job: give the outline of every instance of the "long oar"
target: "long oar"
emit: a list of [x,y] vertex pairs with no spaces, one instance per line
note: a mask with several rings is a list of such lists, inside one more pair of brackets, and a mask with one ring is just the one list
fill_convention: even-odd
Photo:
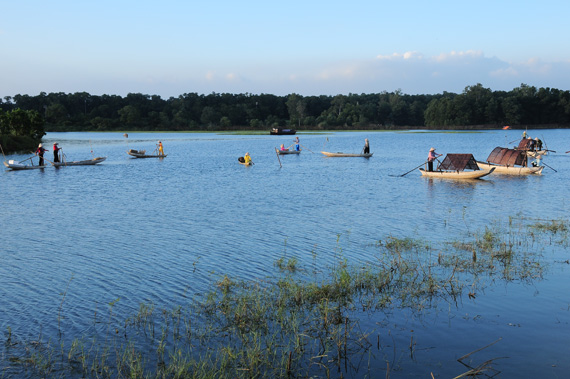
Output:
[[550,166],[546,164],[543,162],[541,162],[543,165],[551,169],[556,172],[558,171],[556,170]]
[[299,143],[300,146],[314,154],[314,152],[300,144]]
[[426,162],[424,161],[423,163],[407,172],[401,175],[398,176],[402,177],[419,168],[423,166],[423,164],[424,166]]
[[20,163],[22,163],[28,160],[30,160],[34,158],[35,156],[35,155],[19,162]]
[[281,169],[282,167],[282,166],[279,155],[278,150],[275,146],[275,150],[280,166]]

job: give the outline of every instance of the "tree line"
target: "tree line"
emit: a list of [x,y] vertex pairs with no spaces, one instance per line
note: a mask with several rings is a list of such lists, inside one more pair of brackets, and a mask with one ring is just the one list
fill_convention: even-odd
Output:
[[35,112],[44,119],[46,131],[111,131],[116,130],[171,131],[260,130],[276,127],[317,130],[352,129],[403,129],[407,128],[464,129],[495,127],[505,125],[554,125],[558,127],[570,127],[570,92],[548,88],[537,88],[523,84],[510,91],[492,91],[479,84],[465,88],[460,94],[446,92],[434,95],[408,95],[399,91],[370,94],[354,94],[330,96],[304,96],[294,93],[289,95],[212,93],[207,95],[188,93],[164,99],[157,95],[130,93],[124,97],[116,95],[91,95],[85,92],[69,93],[41,93],[37,96],[23,95],[8,96],[0,100],[0,107],[5,113],[19,110]]

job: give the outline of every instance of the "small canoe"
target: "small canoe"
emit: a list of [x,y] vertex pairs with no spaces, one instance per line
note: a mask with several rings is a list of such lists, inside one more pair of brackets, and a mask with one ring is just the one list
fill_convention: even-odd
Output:
[[106,160],[106,157],[98,157],[90,160],[75,161],[67,162],[52,162],[52,163],[55,167],[70,166],[94,165],[102,162]]
[[526,175],[540,175],[545,166],[537,166],[533,167],[533,166],[528,167],[518,166],[511,166],[491,164],[477,161],[478,166],[483,169],[489,169],[494,168],[494,174],[515,175],[521,176]]
[[478,179],[488,175],[495,171],[495,168],[481,170],[467,171],[427,171],[421,168],[419,169],[423,177],[424,176],[434,178],[457,179]]
[[145,150],[137,150],[131,149],[127,151],[128,154],[136,158],[164,158],[168,155],[164,154],[166,155],[151,154],[147,155]]
[[322,154],[328,157],[359,157],[370,158],[373,154],[374,153],[362,154],[353,154],[338,152],[337,153],[327,152],[321,151]]
[[10,161],[5,161],[3,162],[6,167],[11,170],[27,170],[38,169],[42,169],[48,167],[45,165],[39,166],[27,165],[19,163],[13,160],[8,160]]
[[249,166],[253,165],[253,162],[249,162],[247,163],[239,161],[238,162],[238,163],[245,166]]
[[301,153],[301,151],[291,150],[277,150],[278,154],[281,155],[299,154]]

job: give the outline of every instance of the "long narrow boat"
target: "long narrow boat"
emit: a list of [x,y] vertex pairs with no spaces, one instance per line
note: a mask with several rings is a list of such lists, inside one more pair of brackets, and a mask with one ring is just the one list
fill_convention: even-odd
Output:
[[480,169],[472,154],[447,154],[443,161],[439,163],[436,171],[429,171],[419,168],[420,172],[422,176],[434,178],[457,179],[478,179],[488,175],[494,172],[496,168],[486,169]]
[[471,171],[449,171],[445,170],[431,171],[431,172],[420,168],[419,170],[423,176],[435,178],[456,179],[478,179],[488,175],[494,172],[495,168],[481,170]]
[[328,157],[361,157],[368,158],[372,157],[373,153],[363,154],[353,154],[338,152],[336,153],[321,151],[322,154]]
[[485,162],[477,162],[478,166],[486,169],[495,168],[495,173],[509,175],[518,175],[518,176],[535,174],[536,175],[540,175],[544,167],[545,166],[533,166],[529,164],[529,156],[528,151],[498,147],[496,147],[489,155]]
[[477,162],[479,166],[484,169],[489,169],[493,168],[496,174],[513,175],[521,176],[528,175],[541,175],[541,174],[545,166],[532,166],[528,167],[516,166],[509,166],[492,164],[478,161]]
[[291,150],[277,150],[278,154],[281,155],[299,154],[301,153],[301,151]]
[[163,155],[157,154],[146,154],[146,150],[137,150],[131,149],[127,151],[127,155],[128,154],[136,158],[164,158],[168,155],[165,154]]
[[52,162],[52,163],[55,167],[70,166],[94,165],[102,162],[106,160],[106,157],[98,157],[90,160],[75,161],[67,162]]
[[27,170],[38,169],[42,169],[47,167],[46,165],[38,166],[21,164],[13,160],[8,160],[10,161],[5,161],[3,162],[6,167],[11,170]]

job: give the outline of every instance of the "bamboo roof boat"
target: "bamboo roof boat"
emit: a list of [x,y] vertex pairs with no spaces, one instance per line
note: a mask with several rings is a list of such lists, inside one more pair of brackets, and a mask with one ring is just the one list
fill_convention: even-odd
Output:
[[338,152],[336,153],[321,151],[322,154],[328,157],[361,157],[368,158],[372,157],[373,153],[361,154],[353,154]]
[[38,169],[42,169],[47,167],[47,165],[38,166],[22,164],[22,163],[14,161],[15,160],[10,160],[8,161],[3,161],[4,164],[8,169],[13,170],[27,170]]
[[67,161],[61,162],[52,162],[53,166],[57,167],[66,166],[75,166],[94,165],[100,163],[106,160],[106,157],[98,157],[89,160],[75,161],[70,161],[72,162]]
[[[480,169],[472,154],[447,154],[443,161],[439,163],[436,171],[428,171],[420,168],[421,175],[424,176],[434,178],[457,179],[479,179],[492,173],[496,168],[486,169]],[[471,171],[465,171],[466,169]]]
[[535,150],[536,146],[535,145],[536,141],[531,138],[523,138],[519,143],[519,144],[515,149],[515,150],[524,151],[528,157],[532,158],[536,158],[540,156],[543,156],[548,154],[548,150],[547,149]]
[[137,150],[131,149],[127,151],[127,155],[128,154],[136,158],[164,158],[168,155],[165,154],[163,155],[157,154],[151,154],[147,155],[145,150]]
[[528,166],[528,155],[525,151],[505,148],[500,147],[496,147],[490,154],[486,161],[487,162],[477,162],[480,168],[488,169],[495,168],[494,172],[498,174],[515,175],[533,175],[531,174],[540,175],[545,166]]

